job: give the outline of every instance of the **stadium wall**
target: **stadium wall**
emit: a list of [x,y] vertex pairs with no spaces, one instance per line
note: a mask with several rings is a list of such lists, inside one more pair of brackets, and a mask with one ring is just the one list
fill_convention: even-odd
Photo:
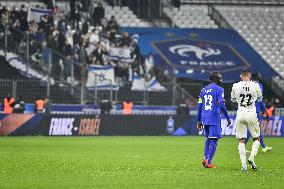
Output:
[[[71,114],[63,115],[49,114],[51,115],[39,114],[12,114],[8,115],[0,114],[1,125],[0,128],[0,136],[38,136],[40,135],[47,136],[112,136],[117,135],[126,136],[130,135],[143,136],[147,135],[152,136],[175,135],[175,136],[194,135],[201,135],[204,134],[196,129],[196,123],[197,117],[193,116],[179,115],[175,116],[157,115],[132,115],[128,116],[120,115],[77,115]],[[261,130],[265,136],[284,136],[284,117],[273,117],[261,120]],[[235,117],[232,117],[232,126],[226,127],[226,120],[222,118],[222,133],[224,136],[235,135]]]

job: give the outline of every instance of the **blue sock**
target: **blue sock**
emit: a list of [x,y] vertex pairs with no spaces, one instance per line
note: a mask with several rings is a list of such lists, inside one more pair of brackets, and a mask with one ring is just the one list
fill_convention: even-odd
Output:
[[210,140],[210,145],[208,159],[208,164],[211,164],[211,162],[214,156],[216,150],[217,144],[217,140]]
[[266,146],[263,140],[263,136],[261,131],[260,134],[260,143],[263,149],[264,148],[266,147]]
[[207,138],[205,142],[204,149],[204,159],[208,159],[209,150],[210,140]]

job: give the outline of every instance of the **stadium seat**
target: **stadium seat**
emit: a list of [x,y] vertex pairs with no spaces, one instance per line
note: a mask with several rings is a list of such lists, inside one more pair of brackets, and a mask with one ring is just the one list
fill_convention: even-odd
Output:
[[164,8],[164,13],[171,19],[173,23],[176,27],[185,28],[190,28],[188,27],[197,28],[218,28],[218,27],[214,22],[208,15],[208,7],[203,5],[184,5],[179,8],[181,9],[175,8],[171,8],[173,9],[168,8]]
[[[253,8],[248,6],[234,6],[236,7],[228,6],[216,6],[217,9],[234,29],[240,33],[260,54],[274,69],[276,71],[284,78],[284,67],[283,56],[284,46],[283,23],[284,17],[283,13],[284,11],[284,7],[272,7],[254,6]],[[281,88],[284,90],[283,80],[279,77],[275,78],[275,79]]]

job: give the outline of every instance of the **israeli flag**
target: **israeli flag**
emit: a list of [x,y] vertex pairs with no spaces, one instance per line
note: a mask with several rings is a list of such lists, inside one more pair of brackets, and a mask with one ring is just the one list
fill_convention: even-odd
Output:
[[111,47],[107,55],[108,60],[114,60],[119,61],[126,62],[130,63],[134,61],[134,58],[131,57],[131,49],[129,48],[113,47]]
[[147,91],[167,91],[167,89],[159,83],[156,79],[156,77],[152,77],[152,79],[148,82]]
[[41,17],[43,17],[43,16],[51,14],[51,9],[47,9],[35,8],[29,8],[28,15],[28,22],[35,20],[36,22],[40,22]]
[[167,91],[167,89],[159,83],[156,79],[156,77],[152,77],[152,78],[149,82],[145,81],[145,79],[138,76],[134,76],[132,84],[131,90],[136,91]]
[[88,68],[88,75],[87,79],[86,86],[89,90],[118,90],[119,88],[117,84],[115,82],[114,70],[112,66],[106,66],[94,65],[90,65]]

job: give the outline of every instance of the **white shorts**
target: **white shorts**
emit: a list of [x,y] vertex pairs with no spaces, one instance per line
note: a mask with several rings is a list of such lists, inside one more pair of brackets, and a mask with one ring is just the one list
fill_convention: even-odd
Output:
[[256,138],[260,136],[260,128],[259,123],[257,117],[257,115],[255,111],[246,111],[242,110],[244,111],[239,111],[237,112],[236,123],[236,138],[240,139],[245,138],[247,138],[247,129],[249,130],[253,138]]

